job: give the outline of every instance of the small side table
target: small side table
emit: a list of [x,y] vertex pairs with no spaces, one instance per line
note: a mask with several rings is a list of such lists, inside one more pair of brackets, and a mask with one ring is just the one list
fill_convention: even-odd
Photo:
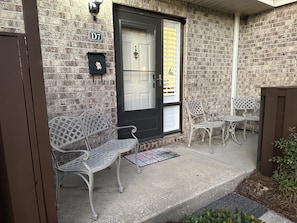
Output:
[[241,116],[231,115],[226,115],[222,117],[222,121],[223,119],[226,123],[227,128],[226,131],[225,141],[229,138],[230,134],[234,141],[240,145],[242,144],[237,140],[235,132],[236,131],[236,127],[239,122],[241,122],[245,121],[245,118]]

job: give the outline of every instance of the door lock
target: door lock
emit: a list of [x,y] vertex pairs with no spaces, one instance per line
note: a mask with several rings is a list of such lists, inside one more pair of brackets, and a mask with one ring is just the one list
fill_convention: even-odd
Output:
[[162,74],[159,74],[158,77],[157,81],[159,82],[159,86],[162,87],[162,83],[163,79],[162,78]]

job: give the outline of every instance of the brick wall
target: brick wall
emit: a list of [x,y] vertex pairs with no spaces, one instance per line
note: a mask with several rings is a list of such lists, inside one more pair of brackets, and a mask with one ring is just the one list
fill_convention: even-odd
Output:
[[252,16],[242,22],[240,29],[239,59],[238,64],[238,85],[237,90],[239,95],[249,95],[260,96],[261,87],[274,86],[288,86],[297,85],[297,15],[297,4],[295,3],[274,9],[274,10]]
[[189,7],[188,16],[188,26],[186,54],[187,60],[184,82],[185,98],[201,98],[210,112],[218,115],[226,113],[229,113],[229,100],[231,93],[232,54],[233,48],[233,16],[197,7]]
[[20,33],[24,33],[24,26],[23,17],[22,2],[19,0],[7,0],[5,1],[0,1],[0,32]]
[[[229,100],[231,93],[232,54],[233,46],[233,16],[211,10],[198,7],[189,6],[187,18],[187,27],[188,31],[185,38],[187,39],[186,54],[186,65],[187,67],[184,74],[184,99],[193,99],[197,98],[202,99],[204,105],[208,110],[216,118],[223,114],[229,114],[229,109],[230,105]],[[184,110],[184,126],[185,136],[189,135],[188,117],[185,108]],[[194,135],[194,140],[198,138]]]
[[[116,93],[114,55],[112,14],[111,1],[104,1],[96,22],[93,19],[88,10],[88,6],[86,1],[42,1],[38,1],[40,29],[44,70],[45,86],[49,116],[54,116],[64,113],[78,113],[87,108],[93,108],[105,110],[116,123]],[[100,52],[106,55],[107,70],[106,74],[93,76],[89,74],[87,52]],[[99,43],[90,41],[88,38],[89,31],[99,31],[103,37],[103,41]]]
[[[77,1],[70,2],[60,1],[53,2],[39,1],[38,3],[45,83],[49,117],[65,113],[78,113],[87,108],[96,108],[106,110],[116,123],[116,99],[115,70],[113,36],[112,1],[104,1],[101,7],[97,22],[93,21],[87,9],[87,4]],[[158,12],[187,17],[185,29],[185,51],[184,82],[185,86],[184,91],[186,97],[199,97],[205,100],[212,112],[219,113],[223,110],[228,109],[228,98],[230,94],[232,47],[232,16],[185,4],[178,0],[176,5],[169,1],[118,1],[113,2]],[[88,73],[86,52],[105,52],[107,56],[107,74],[93,78]],[[88,40],[88,34],[90,30],[100,31],[103,36],[103,43],[93,43]],[[188,121],[184,113],[184,122]],[[187,134],[188,125],[184,125]]]
[[[196,97],[203,98],[211,111],[218,114],[224,111],[228,112],[228,100],[230,93],[232,47],[233,30],[232,16],[178,1],[174,4],[168,0],[152,0],[138,1],[124,0],[104,1],[101,7],[97,22],[93,21],[87,7],[87,3],[83,1],[65,1],[61,0],[51,1],[37,0],[38,7],[44,71],[45,88],[49,118],[62,114],[77,114],[87,108],[96,108],[105,110],[116,124],[117,116],[114,47],[112,12],[112,2],[162,13],[180,16],[187,18],[184,36],[184,98]],[[87,52],[105,52],[107,59],[107,75],[93,77],[88,72]],[[103,36],[103,43],[95,43],[88,40],[88,34],[90,30],[100,31]],[[183,121],[184,133],[188,133],[187,117],[184,109]],[[164,143],[176,140],[181,141],[179,136],[172,136],[175,139],[163,140]],[[23,19],[16,17],[12,21],[19,23]],[[15,2],[10,0],[7,4],[12,6]],[[19,11],[13,7],[12,11]]]
[[[114,40],[112,14],[112,2],[116,3],[163,13],[180,16],[187,18],[184,35],[183,98],[199,98],[203,99],[210,112],[220,115],[230,112],[231,83],[233,39],[233,16],[178,1],[174,4],[169,0],[124,0],[104,1],[101,7],[97,22],[93,21],[88,11],[87,1],[61,0],[50,1],[38,0],[38,5],[43,61],[48,113],[50,118],[60,114],[78,113],[87,108],[98,108],[106,111],[112,119],[113,123],[116,123],[117,117],[114,46]],[[241,22],[240,30],[238,76],[238,84],[237,91],[239,95],[259,95],[261,86],[288,85],[296,85],[296,30],[297,16],[295,12],[297,8],[297,4],[291,4],[270,11],[249,17]],[[24,33],[21,1],[13,0],[0,1],[0,32],[17,32]],[[88,70],[87,52],[101,52],[106,53],[107,63],[107,75],[91,77]],[[90,30],[102,32],[104,42],[98,43],[88,41],[88,34]],[[184,135],[188,134],[187,116],[184,109],[183,120],[183,127]],[[180,136],[172,136],[176,139],[180,140]]]

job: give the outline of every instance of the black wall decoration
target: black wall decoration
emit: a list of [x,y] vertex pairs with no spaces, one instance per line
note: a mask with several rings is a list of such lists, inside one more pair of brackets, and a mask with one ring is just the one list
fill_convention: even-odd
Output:
[[106,72],[106,61],[105,54],[103,53],[89,52],[87,53],[89,64],[89,73],[93,75],[100,74],[105,74]]

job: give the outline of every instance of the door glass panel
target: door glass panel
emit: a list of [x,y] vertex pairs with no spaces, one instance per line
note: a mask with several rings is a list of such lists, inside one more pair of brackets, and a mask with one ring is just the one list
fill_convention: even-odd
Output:
[[181,23],[176,21],[164,20],[163,23],[163,80],[164,78],[163,87],[163,100],[164,104],[163,113],[163,131],[166,132],[175,131],[180,129],[180,105],[175,105],[180,103],[180,73],[181,51],[181,39],[180,35],[181,31]]
[[127,27],[122,27],[122,50],[123,54],[122,56],[123,60],[124,102],[124,111],[138,110],[151,109],[156,107],[155,99],[155,86],[156,82],[155,67],[155,34],[154,30],[150,30]]
[[165,20],[164,19],[163,28],[163,77],[164,75],[163,91],[164,103],[179,102],[180,98],[180,23],[175,21]]
[[163,111],[164,115],[164,132],[168,132],[176,130],[180,128],[180,106],[178,105],[176,106],[172,106],[164,107]]

